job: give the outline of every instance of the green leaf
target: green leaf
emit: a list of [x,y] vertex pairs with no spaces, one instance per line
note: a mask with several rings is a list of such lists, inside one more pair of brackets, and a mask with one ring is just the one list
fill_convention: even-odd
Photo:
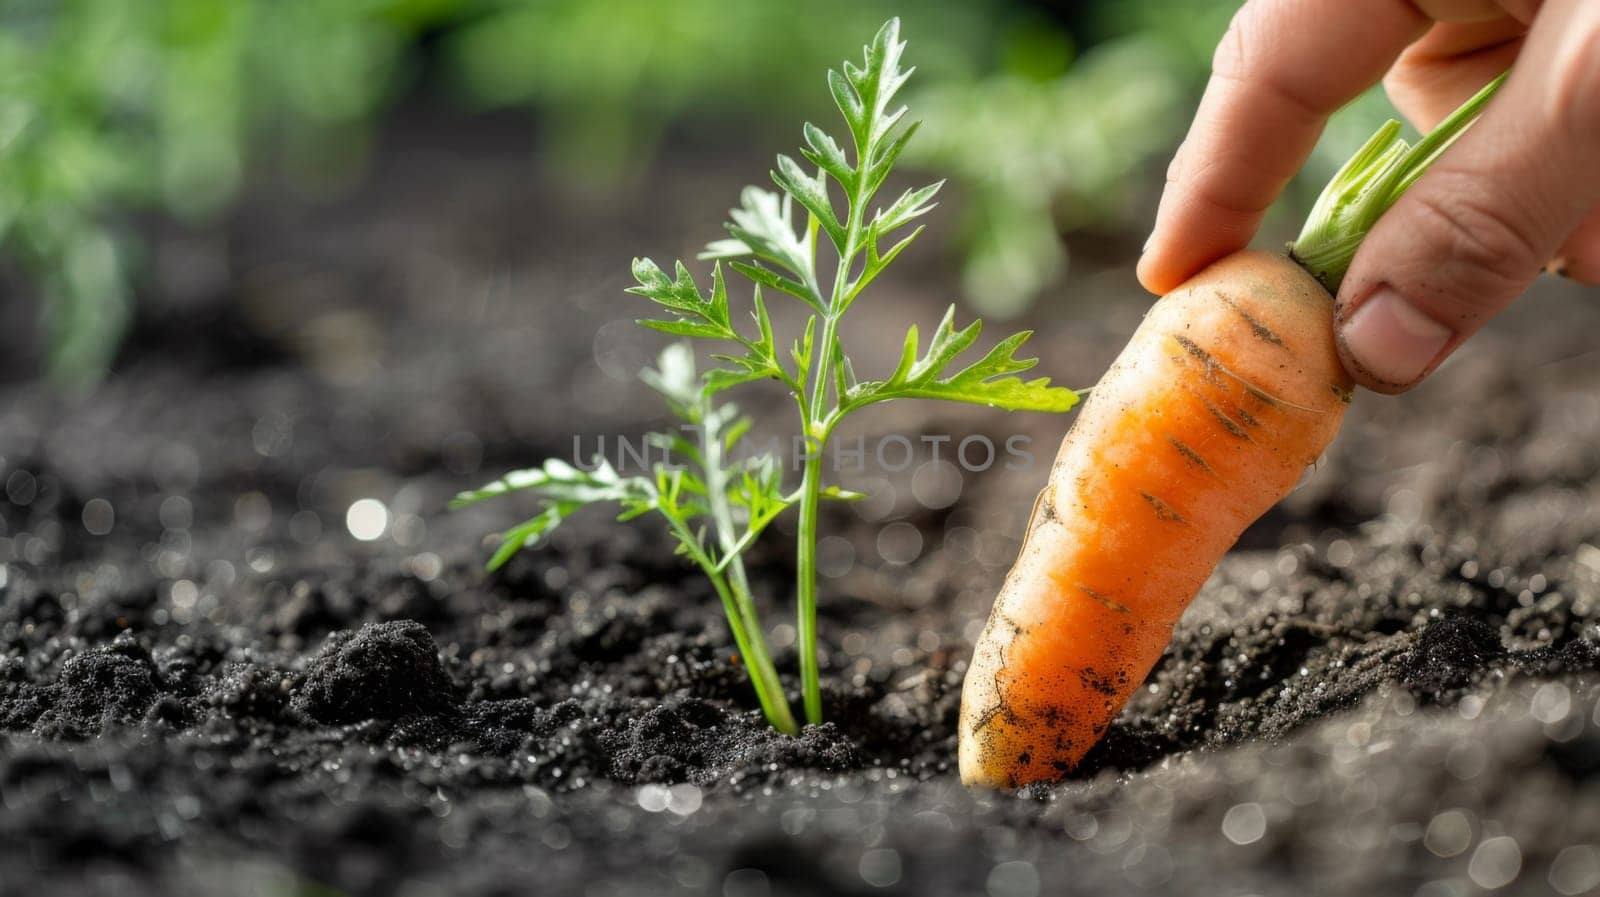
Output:
[[985,405],[1013,410],[1064,412],[1076,404],[1079,396],[1068,388],[1050,386],[1049,377],[1025,381],[1013,375],[1036,366],[1037,359],[1019,359],[1014,355],[1032,333],[1024,332],[1007,337],[977,361],[948,376],[942,376],[954,360],[977,340],[982,324],[976,321],[960,330],[953,326],[953,305],[939,324],[926,352],[918,357],[918,334],[915,326],[909,328],[898,366],[887,380],[863,382],[850,389],[843,403],[850,408],[898,398],[926,398]]
[[724,452],[731,452],[749,431],[753,425],[753,419],[749,417],[738,417],[723,435]]
[[740,384],[763,379],[774,379],[796,389],[800,385],[790,378],[780,363],[773,329],[758,284],[754,290],[752,316],[757,324],[758,338],[754,340],[737,339],[746,349],[745,355],[713,354],[713,358],[732,367],[709,370],[699,384],[703,399],[703,410],[710,410],[709,396]]
[[487,563],[487,570],[494,571],[503,566],[521,549],[535,545],[542,537],[554,529],[563,519],[583,505],[577,502],[558,502],[549,506],[539,514],[506,531],[498,548]]
[[686,267],[679,261],[675,267],[676,278],[669,277],[650,259],[635,259],[633,273],[638,285],[627,290],[631,293],[643,295],[677,315],[673,320],[647,320],[638,322],[655,330],[676,335],[714,339],[739,340],[739,335],[730,322],[726,288],[719,264],[713,271],[713,291],[709,298],[703,295]]
[[919,331],[917,325],[912,324],[908,330],[902,346],[902,352],[896,368],[887,382],[891,384],[900,384],[905,382],[917,360],[919,348]]
[[654,504],[647,502],[630,502],[623,503],[623,510],[616,519],[619,522],[627,522],[649,513],[655,509]]
[[923,382],[943,370],[954,358],[973,344],[981,332],[982,322],[977,320],[958,331],[953,324],[955,307],[951,304],[937,327],[926,354],[913,365],[905,378],[910,382]]
[[776,343],[770,317],[761,294],[760,283],[754,287],[752,304],[753,304],[752,314],[756,321],[760,337],[759,345],[773,348],[774,357]]
[[[711,395],[743,384],[770,378],[772,374],[766,369],[754,370],[736,370],[724,368],[718,368],[707,372],[704,376],[705,389]],[[738,359],[740,363],[744,363],[744,359]]]
[[804,134],[807,146],[801,150],[803,156],[837,181],[848,193],[854,189],[856,180],[856,169],[851,166],[839,144],[829,135],[818,127],[808,122],[804,126]]
[[752,256],[787,271],[792,281],[802,286],[800,298],[822,305],[814,268],[814,247],[810,238],[798,234],[793,220],[791,195],[778,193],[751,186],[742,191],[740,207],[730,211],[730,220],[726,227],[732,239],[711,243],[700,257],[711,259],[732,259]]
[[899,19],[895,18],[887,22],[864,49],[864,65],[858,66],[848,61],[843,64],[843,75],[830,71],[830,86],[840,110],[850,127],[859,149],[864,149],[880,141],[898,119],[903,110],[886,114],[887,106],[915,69],[901,71],[900,62],[906,43],[899,39]]
[[746,513],[744,529],[735,542],[725,551],[715,569],[720,572],[742,554],[776,518],[799,501],[800,494],[786,495],[782,492],[781,471],[775,457],[766,455],[743,462],[745,470],[734,480],[727,496],[732,506],[743,509]]
[[752,255],[753,251],[751,247],[742,240],[733,238],[724,238],[712,241],[696,258],[702,260],[728,260],[742,258]]
[[[678,415],[693,420],[697,416],[687,411],[695,404],[698,395],[698,382],[695,375],[695,363],[693,351],[684,342],[674,342],[665,347],[659,355],[656,368],[644,368],[639,374],[641,380],[673,403],[675,410],[682,408]],[[649,326],[663,322],[640,322]]]
[[720,339],[730,338],[723,330],[713,325],[686,320],[664,321],[666,320],[639,319],[637,323],[650,329],[671,335],[699,338]]
[[451,503],[451,508],[459,508],[516,492],[529,491],[548,502],[539,514],[505,532],[499,547],[488,563],[489,570],[499,569],[517,550],[534,544],[578,509],[596,503],[618,502],[624,505],[626,515],[637,516],[642,505],[646,510],[654,504],[655,490],[650,479],[643,477],[622,477],[602,458],[597,457],[595,470],[583,471],[557,459],[548,459],[542,467],[514,471],[479,489],[460,493]]
[[858,146],[864,142],[867,131],[864,125],[865,113],[863,101],[847,77],[836,70],[829,70],[828,75],[829,88],[837,107],[850,127],[852,134],[856,139]]
[[982,405],[1008,410],[1058,413],[1068,411],[1078,403],[1078,396],[1072,389],[1052,386],[1048,377],[1026,381],[1016,378],[1003,378],[989,383],[977,380],[955,381],[941,381],[926,388],[907,391],[903,398],[926,398]]
[[791,350],[791,356],[796,364],[798,381],[805,382],[810,372],[817,321],[816,316],[810,316],[803,337],[796,341]]
[[658,448],[698,465],[703,463],[702,454],[699,447],[692,441],[680,433],[671,434],[662,432],[654,432],[645,434],[645,440],[650,447]]
[[[819,312],[825,312],[825,303],[815,290],[807,286],[760,265],[742,261],[733,261],[729,264],[738,272],[758,285],[766,285],[799,299]],[[750,255],[747,247],[740,255]]]
[[920,122],[915,122],[908,126],[890,142],[882,145],[874,144],[867,157],[867,161],[864,165],[865,190],[863,194],[869,196],[876,192],[889,175],[905,147],[920,127]]
[[844,251],[846,237],[845,226],[840,221],[827,194],[826,181],[821,170],[814,176],[807,173],[789,156],[780,154],[777,158],[777,168],[771,172],[771,177],[776,184],[814,216],[819,225],[839,251]]
[[580,470],[558,459],[548,459],[542,467],[514,471],[478,489],[461,492],[450,502],[451,508],[459,508],[519,491],[533,491],[542,497],[557,501],[588,503],[615,501],[638,497],[649,492],[649,481],[641,477],[623,477],[602,457],[597,457],[595,470],[589,471]]
[[943,180],[919,189],[907,190],[886,209],[879,210],[875,215],[869,229],[874,239],[885,235],[928,213],[938,205],[931,201],[943,185]]
[[[881,256],[873,259],[874,276],[891,262],[924,231],[924,226],[918,226],[909,234],[891,247],[889,251]],[[875,255],[876,247],[871,247]]]

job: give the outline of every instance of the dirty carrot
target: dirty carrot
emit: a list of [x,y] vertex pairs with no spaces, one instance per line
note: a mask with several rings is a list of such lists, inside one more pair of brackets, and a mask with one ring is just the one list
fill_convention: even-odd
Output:
[[1363,236],[1390,205],[1479,113],[1499,84],[1498,79],[1413,147],[1398,138],[1398,123],[1387,123],[1330,182],[1288,255],[1246,250],[1218,261],[1157,302],[1089,399],[1061,447],[1033,511],[1024,543],[975,648],[962,696],[959,754],[961,777],[968,783],[1007,788],[1068,774],[1103,733],[1161,656],[1176,622],[1220,559],[1245,528],[1289,492],[1337,433],[1353,387],[1333,344],[1333,295]]

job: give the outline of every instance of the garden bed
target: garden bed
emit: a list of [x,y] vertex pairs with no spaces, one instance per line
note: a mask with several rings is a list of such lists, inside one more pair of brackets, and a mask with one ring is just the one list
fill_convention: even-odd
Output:
[[[1361,395],[1328,459],[1288,502],[1247,533],[1179,625],[1172,648],[1107,737],[1070,781],[1016,795],[970,794],[955,781],[956,717],[963,666],[1066,420],[894,403],[862,435],[1028,436],[1041,464],[1027,471],[926,464],[854,474],[877,498],[827,516],[821,625],[828,724],[787,739],[764,728],[714,596],[653,528],[586,514],[491,577],[482,536],[517,519],[515,503],[450,515],[447,497],[500,471],[642,429],[655,401],[628,378],[654,354],[630,323],[642,301],[623,295],[631,255],[686,256],[758,159],[683,152],[629,199],[587,197],[527,179],[526,137],[504,123],[430,122],[424,109],[388,143],[367,186],[338,200],[309,201],[264,188],[222,233],[160,231],[140,321],[111,381],[71,403],[16,378],[0,386],[0,889],[15,893],[804,894],[1303,893],[1468,893],[1473,887],[1574,894],[1600,885],[1600,345],[1600,306],[1574,287],[1545,283],[1422,388],[1398,400]],[[1092,383],[1145,308],[1118,240],[1083,253],[1069,283],[1032,314],[1045,372],[1067,384]],[[931,324],[955,290],[933,235],[856,332],[900,333],[907,317]],[[795,669],[787,609],[793,562],[775,534],[751,562],[784,675]],[[885,367],[893,339],[851,350]]]

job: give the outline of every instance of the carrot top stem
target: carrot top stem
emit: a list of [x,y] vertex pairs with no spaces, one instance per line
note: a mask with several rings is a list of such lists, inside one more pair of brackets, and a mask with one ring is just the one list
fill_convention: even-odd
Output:
[[1400,123],[1388,120],[1338,172],[1320,194],[1298,238],[1289,247],[1289,255],[1332,293],[1336,293],[1364,237],[1379,219],[1422,174],[1477,118],[1508,75],[1503,72],[1413,146],[1399,136]]

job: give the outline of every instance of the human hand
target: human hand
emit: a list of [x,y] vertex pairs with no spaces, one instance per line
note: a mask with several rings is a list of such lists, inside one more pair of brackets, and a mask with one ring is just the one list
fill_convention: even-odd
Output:
[[1545,267],[1581,281],[1600,284],[1600,0],[1252,0],[1237,14],[1214,59],[1213,73],[1192,127],[1169,169],[1168,182],[1138,274],[1145,288],[1164,294],[1211,262],[1248,244],[1267,209],[1305,160],[1331,113],[1381,79],[1399,110],[1425,133],[1500,72],[1515,65],[1510,78],[1481,118],[1385,214],[1364,240],[1337,294],[1336,337],[1344,365],[1356,382],[1381,392],[1401,392],[1415,385],[1492,316],[1509,305]]

